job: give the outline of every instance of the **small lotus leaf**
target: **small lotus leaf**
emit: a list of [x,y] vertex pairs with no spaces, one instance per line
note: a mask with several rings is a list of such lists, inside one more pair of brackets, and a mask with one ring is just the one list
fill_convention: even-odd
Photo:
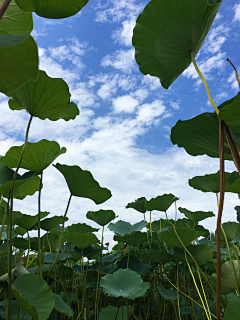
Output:
[[31,316],[35,320],[44,320],[48,319],[53,309],[55,304],[55,300],[54,295],[51,289],[41,276],[33,274],[23,274],[15,280],[12,286],[12,291],[18,303],[19,307]]
[[143,276],[147,276],[153,269],[152,265],[146,264],[142,264],[135,256],[131,255],[130,256],[128,260],[128,256],[126,256],[122,259],[120,261],[118,264],[118,267],[122,269],[130,268],[131,270],[136,271],[139,275]]
[[149,282],[143,282],[143,281],[140,275],[130,269],[119,269],[112,274],[109,274],[101,278],[100,285],[105,293],[110,294],[115,297],[122,297],[127,298],[133,300],[137,298],[145,295],[150,286]]
[[173,203],[180,199],[171,194],[165,194],[161,196],[157,196],[157,197],[145,202],[144,207],[145,205],[146,210],[150,211],[154,210],[166,212],[169,207],[170,207],[172,203]]
[[132,208],[138,211],[138,212],[145,213],[146,211],[145,206],[144,208],[145,201],[146,203],[146,198],[144,197],[140,197],[142,198],[138,198],[137,200],[134,201],[136,202],[128,203],[126,207],[127,208]]
[[97,204],[101,204],[107,200],[112,196],[109,189],[100,187],[99,183],[95,180],[90,172],[82,170],[79,166],[72,166],[62,165],[58,163],[56,165],[52,165],[56,168],[62,173],[65,178],[68,185],[70,191],[72,195],[85,198],[88,198],[92,200]]
[[[53,141],[49,141],[44,139],[36,143],[27,142],[26,148],[24,154],[20,167],[29,170],[36,172],[41,172],[45,169],[60,155],[66,152],[66,148],[61,148],[57,142]],[[10,168],[17,168],[23,146],[18,146],[12,147],[7,151],[6,155],[0,158],[0,162],[5,164]]]
[[[228,261],[224,262],[222,266],[221,267],[221,287],[225,295],[231,292],[235,293],[236,291],[236,286],[232,269],[231,262],[229,259]],[[240,267],[237,260],[232,260],[235,272],[237,283],[238,288],[240,289]],[[210,280],[212,284],[212,285],[216,287],[217,279],[217,275],[218,274],[214,273],[210,276]]]
[[1,69],[0,78],[0,91],[6,94],[11,91],[15,90],[25,83],[30,80],[34,80],[37,78],[38,70],[38,52],[36,43],[32,37],[28,35],[0,35],[0,71]]
[[80,249],[84,249],[90,246],[91,244],[99,242],[98,238],[93,233],[89,232],[82,234],[78,233],[74,233],[74,234],[71,233],[67,235],[66,236],[67,241],[73,244]]
[[212,213],[214,212],[195,211],[195,212],[190,211],[184,208],[179,207],[178,210],[182,213],[189,219],[191,220],[196,224],[200,221],[205,220],[207,218],[216,216]]
[[87,212],[86,217],[91,220],[92,220],[101,226],[104,226],[116,218],[114,211],[110,210],[100,210],[98,211],[94,211],[96,212],[91,211]]
[[[220,191],[220,171],[216,172],[218,173],[201,176],[196,176],[189,180],[189,185],[195,189],[199,190],[203,192],[208,192],[219,193]],[[231,173],[225,172],[225,192],[230,192],[239,193],[240,189],[240,177],[238,172],[233,172]]]
[[127,234],[123,236],[114,235],[114,240],[120,242],[126,243],[133,246],[141,244],[146,241],[147,241],[147,233],[143,233],[139,231],[134,231],[130,234]]
[[[46,233],[48,234],[44,234],[40,239],[41,239],[41,246],[44,247],[45,252],[51,252],[55,251],[58,247],[59,246],[60,236],[54,233]],[[37,238],[33,238],[33,241],[31,241],[31,249],[37,251],[38,251],[38,240]],[[62,245],[64,241],[64,239],[62,239],[61,244]]]
[[[173,225],[175,225],[175,220],[171,219],[167,220],[168,219],[162,219],[161,217],[161,219],[153,221],[151,224],[152,228],[153,231],[157,232],[159,230],[170,227]],[[176,222],[176,227],[182,228],[181,227],[185,226],[188,220],[189,219],[183,218],[181,219],[177,219]],[[150,222],[148,225],[149,229],[150,227]]]
[[[30,230],[32,230],[37,223],[38,221],[38,214],[34,215],[32,215],[22,214],[19,218],[15,219],[14,222],[16,224],[20,227],[24,228],[29,231]],[[48,212],[40,212],[40,219],[42,219],[48,215],[50,213]]]
[[58,312],[59,312],[67,316],[67,317],[71,317],[73,316],[73,312],[65,302],[63,301],[61,296],[54,293],[55,302],[54,309]]
[[176,79],[191,63],[191,58],[190,53],[196,56],[209,30],[221,4],[221,0],[212,1],[204,0],[200,1],[182,0],[172,0],[170,4],[168,0],[151,0],[137,18],[136,25],[133,32],[133,45],[135,48],[135,58],[141,72],[146,75],[147,74],[158,77],[163,87],[167,89]]
[[[57,261],[65,261],[66,259],[70,259],[72,257],[71,254],[72,253],[59,253]],[[53,263],[55,260],[57,253],[51,253],[50,255],[44,258],[44,263]]]
[[31,115],[39,118],[43,120],[47,118],[53,121],[59,120],[61,118],[67,121],[74,118],[79,114],[79,110],[77,109],[75,104],[71,105],[70,100],[70,96],[69,89],[67,83],[63,79],[57,78],[51,78],[43,71],[39,71],[37,81],[30,81],[13,92],[7,94],[12,97],[9,101],[9,106],[11,110],[18,110],[25,109]]
[[177,300],[177,291],[174,291],[170,289],[166,289],[162,286],[160,284],[157,288],[157,289],[160,294],[165,300],[170,300],[168,301],[172,302],[172,298],[174,300]]
[[[169,228],[168,230],[160,232],[158,235],[158,239],[173,247],[184,248],[183,245],[186,247],[190,245],[192,241],[203,235],[203,232],[199,231],[195,231],[191,229],[186,227],[181,227],[183,228],[176,227],[178,228]],[[181,241],[179,239],[180,237]]]
[[139,231],[143,229],[147,224],[147,222],[143,220],[137,223],[132,225],[128,222],[127,222],[120,220],[115,223],[110,223],[107,227],[117,235],[122,236],[126,235],[124,234],[129,234],[133,232],[134,231]]
[[88,0],[69,0],[66,4],[66,1],[62,0],[16,0],[17,3],[20,8],[28,12],[34,12],[38,15],[45,18],[57,19],[69,17],[74,15],[77,13],[87,4]]
[[83,234],[89,232],[97,232],[99,229],[94,228],[84,223],[79,223],[77,224],[72,224],[70,227],[70,233],[78,233]]
[[[40,222],[40,225],[41,229],[48,231],[52,230],[54,228],[60,224],[64,223],[63,222],[63,216],[53,216],[55,217],[47,218],[45,219]],[[65,216],[64,221],[66,221],[69,219],[66,217]]]
[[131,311],[131,307],[123,306],[118,309],[118,307],[115,307],[111,305],[109,305],[105,308],[102,308],[99,314],[99,316],[98,320],[126,320],[130,318],[131,314],[130,309]]

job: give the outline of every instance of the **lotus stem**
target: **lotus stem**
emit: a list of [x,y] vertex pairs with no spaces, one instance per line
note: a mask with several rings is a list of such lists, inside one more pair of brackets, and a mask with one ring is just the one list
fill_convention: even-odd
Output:
[[233,64],[230,60],[231,59],[227,58],[227,61],[231,64],[235,71],[236,79],[238,83],[239,87],[239,91],[240,89],[240,82],[237,70]]
[[3,16],[11,2],[11,0],[4,0],[1,6],[0,7],[0,20],[1,20]]
[[190,53],[191,59],[196,70],[202,81],[204,85],[210,102],[213,108],[217,115],[219,115],[219,111],[211,95],[210,90],[206,81],[203,75],[198,67],[195,59],[192,53],[191,55]]
[[41,203],[41,191],[43,176],[43,172],[41,172],[40,179],[39,193],[38,198],[38,260],[39,264],[38,269],[38,273],[42,278],[42,269],[41,262],[42,256],[40,238],[40,221]]

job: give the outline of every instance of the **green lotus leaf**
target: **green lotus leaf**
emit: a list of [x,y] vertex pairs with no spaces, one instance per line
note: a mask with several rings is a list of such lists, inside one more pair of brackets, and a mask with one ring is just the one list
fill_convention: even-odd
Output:
[[158,263],[164,265],[164,264],[172,261],[173,260],[173,256],[168,252],[167,252],[165,247],[162,247],[161,250],[155,250],[151,249],[150,251],[153,259],[155,263]]
[[74,15],[80,11],[88,2],[88,0],[70,0],[67,2],[63,0],[16,0],[17,3],[20,8],[28,12],[34,12],[38,15],[45,18],[57,19],[69,17]]
[[79,166],[72,166],[62,165],[58,163],[56,165],[52,165],[56,168],[62,173],[68,185],[70,191],[72,195],[85,198],[88,198],[92,200],[97,204],[101,204],[107,200],[112,196],[109,189],[100,187],[99,183],[95,180],[90,172],[82,170]]
[[15,280],[12,286],[12,291],[18,303],[19,307],[23,310],[33,318],[33,320],[44,320],[48,319],[53,309],[55,304],[55,300],[54,295],[51,289],[41,276],[33,274],[23,274]]
[[237,220],[240,224],[240,206],[237,206],[234,208],[237,212]]
[[79,223],[77,224],[72,224],[70,227],[70,233],[78,233],[83,234],[89,232],[96,232],[100,229],[94,228],[84,223]]
[[239,310],[240,306],[240,297],[235,296],[237,297],[229,302],[224,312],[223,320],[240,320]]
[[[161,241],[165,242],[167,244],[172,247],[177,247],[182,249],[184,248],[182,244],[183,243],[185,247],[189,246],[193,240],[194,240],[203,235],[203,232],[199,231],[195,231],[191,229],[186,227],[181,227],[183,228],[176,227],[174,231],[174,228],[169,228],[168,230],[160,232],[158,235],[158,239]],[[181,241],[179,239],[180,237]]]
[[[33,195],[36,191],[39,191],[40,181],[40,177],[36,176],[30,179],[23,179],[17,180],[15,181],[15,185],[13,195],[14,198],[22,200],[27,196],[29,195]],[[9,197],[9,194],[12,188],[12,180],[4,183],[0,188],[0,194],[7,198]]]
[[[171,219],[167,220],[168,219],[162,219],[161,217],[161,219],[153,221],[151,224],[152,228],[153,231],[157,232],[159,230],[170,227],[173,225],[175,225],[175,220]],[[184,218],[180,219],[177,219],[176,222],[176,227],[180,227],[179,228],[183,227],[187,223],[188,219]],[[149,229],[150,227],[150,222],[148,225]]]
[[166,289],[162,286],[160,284],[157,288],[157,289],[160,294],[165,300],[170,300],[168,301],[172,302],[172,298],[174,300],[177,300],[177,291],[174,291],[170,289]]
[[91,220],[92,220],[101,226],[104,226],[116,218],[114,211],[110,210],[99,210],[94,212],[92,211],[87,212],[86,217]]
[[22,236],[27,233],[27,229],[21,227],[17,227],[15,228],[14,229],[14,233]]
[[61,296],[54,293],[55,303],[54,308],[56,311],[61,313],[67,316],[67,317],[71,317],[73,316],[73,312],[69,307],[63,300]]
[[[0,187],[5,183],[12,180],[14,175],[14,173],[15,171],[9,168],[4,164],[0,163]],[[16,179],[21,179],[21,177],[18,173]],[[1,156],[0,158],[1,160]]]
[[1,69],[0,78],[0,92],[7,93],[15,90],[25,83],[30,80],[34,80],[37,78],[38,70],[38,53],[37,46],[34,40],[31,36],[27,35],[0,35],[0,71]]
[[194,225],[194,230],[197,231],[199,231],[203,233],[203,237],[207,238],[211,235],[210,234],[209,230],[205,228],[201,225],[196,225],[195,227]]
[[[221,267],[221,287],[225,295],[231,292],[235,293],[236,291],[236,286],[232,269],[231,262],[229,259],[228,261],[224,262]],[[237,260],[232,260],[235,272],[237,283],[238,288],[240,289],[240,267]],[[212,285],[216,287],[217,281],[217,275],[218,274],[214,273],[210,276],[210,280],[212,284]]]
[[111,264],[118,259],[120,259],[122,256],[122,252],[116,252],[118,253],[108,254],[102,257],[102,265],[108,264],[111,263]]
[[222,108],[221,109],[219,115],[219,119],[224,121],[228,126],[239,126],[240,120],[240,115],[239,117],[240,111],[240,94],[238,94],[233,100],[230,105],[227,105]]
[[[44,234],[40,239],[41,239],[41,246],[43,246],[46,253],[47,252],[53,252],[58,248],[60,239],[60,236],[54,233],[46,233],[48,234]],[[31,242],[31,249],[37,251],[38,251],[38,240],[37,238],[33,238]],[[61,244],[62,245],[64,241],[64,239],[62,239]]]
[[[49,141],[44,139],[40,141],[35,143],[27,142],[26,148],[23,157],[20,167],[29,170],[37,172],[41,172],[47,168],[58,156],[66,152],[66,148],[60,148],[59,144],[54,141]],[[8,150],[5,156],[0,157],[0,162],[6,165],[11,168],[17,168],[23,146],[18,146],[12,147]]]
[[80,249],[84,249],[90,246],[91,244],[100,242],[99,241],[98,238],[93,233],[89,232],[83,234],[77,233],[71,234],[71,233],[67,235],[66,236],[67,241],[73,244],[78,248]]
[[[14,224],[18,225],[18,226],[23,228],[29,231],[30,229],[31,231],[38,222],[38,214],[34,215],[32,215],[22,214],[20,217],[14,220]],[[40,212],[40,219],[42,219],[48,215],[50,213],[48,212]]]
[[[207,261],[211,260],[211,256],[212,248],[211,244],[207,243],[206,244],[198,245],[192,245],[188,246],[188,250],[191,254],[198,265],[204,265],[206,262]],[[175,248],[173,256],[178,260],[184,262],[186,265],[186,262],[184,250],[179,248]],[[189,254],[187,252],[187,259],[189,263],[190,264],[195,265],[195,263]]]
[[101,278],[100,285],[105,293],[110,294],[115,297],[123,297],[128,299],[133,300],[139,297],[143,297],[146,293],[150,286],[149,282],[143,282],[143,281],[140,275],[130,269],[119,269],[112,274],[109,274]]
[[128,222],[127,222],[120,220],[115,223],[111,223],[108,225],[108,229],[109,229],[115,233],[116,235],[123,236],[126,234],[130,234],[134,231],[139,231],[146,227],[147,223],[147,222],[143,220],[137,223],[132,225]]
[[[70,259],[72,257],[71,253],[59,253],[57,261],[65,261],[66,259]],[[51,253],[50,255],[44,258],[44,263],[53,263],[55,260],[57,253]]]
[[116,241],[126,243],[133,246],[140,244],[146,241],[147,241],[147,233],[143,233],[139,231],[133,231],[132,233],[128,234],[126,234],[123,236],[114,235],[114,241]]
[[[16,0],[12,0],[9,5],[1,20],[0,25],[0,35],[17,35],[30,34],[33,28],[32,14],[24,11],[19,8],[15,1]],[[3,2],[3,0],[0,0],[0,6]]]
[[132,208],[139,212],[144,213],[146,212],[146,210],[144,206],[145,202],[146,202],[146,198],[145,197],[141,197],[134,201],[136,202],[128,203],[126,207],[127,208]]
[[[228,242],[232,241],[238,234],[239,236],[240,230],[240,224],[236,222],[229,221],[229,222],[222,223],[222,226],[223,228]],[[226,247],[226,243],[224,235],[221,227],[220,234],[220,243],[221,247]],[[216,233],[215,231],[215,235],[216,237]]]
[[71,104],[70,99],[71,94],[69,93],[69,89],[67,83],[63,79],[57,78],[52,78],[48,76],[45,72],[40,70],[36,81],[30,81],[25,84],[13,92],[7,94],[12,97],[9,101],[9,106],[11,110],[20,110],[25,109],[31,115],[39,118],[43,120],[47,118],[53,121],[59,120],[61,118],[67,121],[71,119],[75,119],[79,112],[79,111],[75,104]]
[[[208,192],[219,193],[220,191],[220,171],[216,172],[218,173],[201,176],[196,176],[189,180],[189,185],[195,189],[199,190],[203,192]],[[229,192],[238,193],[240,192],[240,177],[238,172],[233,172],[231,173],[225,172],[225,192]]]
[[[96,248],[92,245],[89,246],[82,250],[75,246],[74,249],[74,250],[79,256],[83,256],[88,258],[89,259],[97,259],[97,258],[100,254],[100,253],[103,249],[102,247]],[[103,258],[104,259],[105,255]]]
[[152,265],[146,264],[142,264],[135,256],[131,255],[130,256],[128,260],[128,256],[126,256],[122,259],[120,261],[118,264],[118,267],[122,269],[130,268],[131,270],[136,271],[139,275],[143,276],[147,276],[153,269]]
[[25,238],[19,237],[15,237],[12,239],[13,245],[13,246],[22,250],[22,249],[25,250],[29,249],[29,240]]
[[[27,270],[23,265],[19,264],[11,270],[12,276],[12,281],[13,281],[19,277],[26,274],[29,274],[28,270]],[[0,277],[0,282],[7,283],[8,281],[8,273],[5,274]]]
[[[41,229],[48,231],[52,230],[54,228],[60,224],[64,223],[63,222],[63,216],[52,216],[54,217],[47,218],[41,221],[40,224]],[[69,219],[66,217],[65,216],[64,221],[66,221]]]
[[150,211],[154,210],[166,212],[169,207],[170,207],[172,203],[173,203],[180,199],[171,194],[165,194],[161,196],[157,196],[157,197],[145,202],[144,207],[145,205],[146,210]]
[[[21,217],[22,213],[18,211],[13,211],[13,224],[15,224],[15,220],[20,217]],[[5,211],[4,212],[4,208],[3,211],[1,207],[0,209],[0,224],[2,224]],[[3,224],[7,225],[8,223],[8,216],[6,216],[5,221],[5,223]]]
[[99,314],[99,316],[98,320],[126,320],[130,318],[131,314],[131,307],[123,306],[118,309],[118,307],[115,307],[111,305],[109,305],[105,308],[102,308]]
[[168,0],[151,0],[137,18],[136,25],[134,29],[132,42],[135,49],[135,58],[140,70],[144,75],[148,74],[158,77],[163,87],[167,89],[177,78],[191,63],[191,58],[190,53],[196,56],[209,30],[221,4],[222,0],[203,0],[199,1],[183,0],[172,0],[170,4]]
[[186,216],[186,217],[194,222],[194,224],[196,224],[200,221],[205,220],[207,218],[216,216],[212,213],[214,212],[195,211],[195,212],[190,211],[184,208],[179,207],[178,210]]

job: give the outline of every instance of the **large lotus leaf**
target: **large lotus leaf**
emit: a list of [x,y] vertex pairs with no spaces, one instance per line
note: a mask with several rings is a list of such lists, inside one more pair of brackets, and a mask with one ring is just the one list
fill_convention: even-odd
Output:
[[[14,220],[14,224],[15,224],[21,227],[26,229],[27,230],[31,230],[38,222],[38,214],[34,215],[32,215],[22,214],[21,217],[18,218]],[[40,219],[44,218],[45,217],[50,213],[48,212],[40,212]]]
[[[228,242],[232,241],[238,234],[239,236],[240,230],[240,224],[236,222],[230,222],[230,221],[222,224],[222,226],[223,228]],[[220,234],[220,241],[221,247],[225,247],[226,245],[226,243],[224,235],[221,227]],[[215,234],[216,236],[216,233]]]
[[[15,181],[15,185],[13,195],[14,198],[22,200],[23,199],[28,195],[32,195],[37,191],[39,191],[40,181],[40,177],[36,176],[30,179],[25,179],[17,180]],[[12,179],[11,181],[5,182],[0,188],[0,194],[7,198],[9,197],[9,194],[12,188]]]
[[105,293],[113,295],[115,297],[122,297],[127,298],[133,300],[137,298],[145,295],[150,286],[149,282],[143,282],[143,281],[140,275],[130,269],[119,269],[112,274],[105,276],[101,278],[100,285]]
[[56,311],[61,313],[67,316],[67,317],[71,317],[73,316],[73,312],[69,307],[63,300],[61,296],[54,293],[55,303],[54,308]]
[[[63,222],[63,216],[54,216],[50,218],[47,218],[41,221],[40,224],[41,229],[48,231],[52,230],[54,228],[60,224],[64,223]],[[65,216],[64,221],[66,221],[69,219],[66,217]]]
[[[15,1],[16,0],[12,0],[9,5],[1,20],[0,25],[0,35],[17,35],[30,34],[33,28],[32,14],[24,11],[19,8]],[[3,2],[3,0],[0,0],[0,6]]]
[[135,202],[129,203],[127,204],[126,208],[132,208],[138,211],[138,212],[145,213],[146,211],[145,206],[144,208],[145,201],[146,203],[146,198],[144,197],[142,197],[137,199],[136,198]]
[[[71,254],[72,253],[59,253],[57,261],[65,261],[66,259],[70,259],[72,257]],[[57,253],[51,253],[50,255],[44,258],[44,263],[53,263],[55,260]]]
[[17,3],[20,8],[28,12],[34,12],[38,15],[42,17],[47,18],[56,19],[69,17],[74,15],[78,12],[87,4],[88,0],[70,0],[66,2],[65,0],[16,0]]
[[98,320],[126,320],[130,318],[131,314],[130,309],[131,311],[131,307],[123,306],[119,308],[111,305],[109,305],[105,308],[102,308],[99,314],[99,316]]
[[[224,294],[227,294],[231,292],[235,293],[236,289],[236,287],[234,277],[230,260],[227,261],[222,264],[221,269],[221,287],[224,292]],[[236,276],[237,283],[239,290],[240,288],[240,267],[237,260],[232,260]],[[217,275],[218,274],[214,273],[210,276],[210,280],[213,286],[216,286],[217,280]]]
[[[41,246],[46,247],[44,248],[45,252],[51,252],[55,251],[58,247],[59,246],[60,236],[54,233],[46,233],[48,234],[44,234],[40,239],[41,239]],[[31,249],[37,251],[38,251],[38,239],[36,238],[32,238],[33,241],[31,241]],[[64,241],[64,239],[63,238],[61,244],[62,245]]]
[[[189,185],[195,189],[199,190],[203,192],[208,192],[219,193],[220,191],[220,171],[216,172],[218,173],[201,176],[196,176],[189,180]],[[229,192],[238,193],[240,192],[240,177],[238,172],[233,172],[231,173],[225,172],[225,192]]]
[[[37,172],[41,172],[45,169],[60,155],[66,152],[66,148],[60,148],[59,144],[54,141],[49,141],[44,139],[40,141],[35,143],[27,142],[26,148],[24,154],[20,167],[29,170]],[[5,164],[10,168],[16,168],[18,165],[23,146],[18,146],[12,147],[8,150],[5,156],[0,157],[0,162]]]
[[[173,225],[180,228],[184,226],[187,222],[189,220],[185,218],[179,219],[176,220],[176,226],[175,224],[175,220],[171,219],[167,220],[168,219],[162,219],[161,217],[161,219],[153,221],[151,224],[152,228],[153,231],[157,232],[157,231],[165,228],[170,227]],[[148,224],[148,225],[150,229],[150,224]]]
[[[211,260],[211,255],[212,247],[210,243],[206,243],[208,244],[196,245],[192,245],[188,246],[188,250],[191,254],[198,265],[204,265],[206,262]],[[178,260],[182,262],[186,263],[185,255],[184,250],[179,248],[175,248],[173,256]],[[187,259],[190,264],[195,265],[194,261],[188,253],[186,253],[187,255]]]
[[170,207],[172,203],[176,202],[179,198],[178,198],[171,194],[165,194],[161,196],[157,196],[157,197],[145,202],[144,207],[145,205],[146,210],[150,211],[154,210],[166,212],[169,207]]
[[45,72],[40,70],[38,73],[38,77],[36,81],[30,81],[13,92],[8,95],[12,97],[9,101],[9,106],[11,110],[17,110],[26,109],[29,114],[33,116],[38,117],[43,120],[47,118],[51,120],[55,121],[61,118],[67,121],[76,117],[79,113],[79,111],[75,104],[72,105],[70,102],[70,96],[69,89],[67,83],[63,79],[57,78],[50,78]]
[[65,178],[68,185],[70,191],[72,195],[85,198],[88,198],[92,200],[97,204],[101,204],[107,200],[112,196],[109,189],[100,187],[99,183],[93,178],[92,174],[88,171],[83,170],[77,166],[72,166],[62,165],[58,163],[56,165],[52,165],[56,168],[62,173]]
[[110,210],[99,210],[94,212],[92,211],[87,212],[86,217],[91,220],[92,220],[101,226],[104,226],[116,218],[114,211]]
[[122,259],[120,261],[118,264],[118,267],[122,269],[130,268],[131,270],[136,271],[139,275],[143,276],[147,276],[152,270],[153,269],[152,265],[146,264],[142,264],[135,256],[131,255],[130,256],[128,260],[128,256],[126,256]]
[[80,249],[84,249],[91,245],[91,244],[99,242],[98,238],[93,233],[89,232],[83,234],[77,233],[71,234],[71,233],[67,235],[66,236],[67,241],[73,244]]
[[[193,240],[194,240],[203,235],[203,232],[199,231],[195,231],[191,229],[186,227],[181,227],[183,228],[176,227],[178,228],[169,228],[168,230],[160,232],[158,235],[158,239],[173,247],[184,248],[182,244],[183,243],[185,247],[189,246]],[[181,239],[181,243],[179,239],[179,237]]]
[[196,56],[209,30],[221,4],[222,0],[201,0],[197,1],[187,0],[172,0],[170,4],[168,0],[151,0],[137,18],[136,25],[133,32],[133,38],[132,42],[135,49],[135,58],[141,72],[146,75],[147,74],[158,77],[163,87],[167,89],[176,79],[191,63],[191,58],[190,53]]
[[179,207],[178,210],[182,213],[189,219],[191,220],[196,224],[200,221],[205,220],[207,218],[216,216],[212,213],[214,212],[195,211],[195,212],[190,211],[184,208]]
[[14,229],[14,233],[22,236],[27,233],[27,230],[21,227],[17,227],[15,228]]
[[12,239],[13,245],[13,246],[17,248],[26,250],[29,249],[29,240],[25,238],[19,237],[15,237]]
[[240,307],[240,298],[239,296],[237,297],[236,295],[236,298],[230,301],[229,302],[224,312],[223,320],[240,320],[240,315],[239,311]]
[[[15,171],[9,168],[4,164],[0,163],[0,187],[6,182],[11,181],[13,179],[14,173]],[[17,179],[20,179],[21,177],[18,173],[17,175]],[[1,156],[0,158],[1,160]]]
[[231,104],[223,107],[224,108],[221,108],[219,115],[219,119],[224,121],[228,126],[239,126],[240,120],[240,115],[239,117],[240,111],[240,94],[238,94],[233,100]]
[[54,295],[51,289],[48,285],[43,279],[43,278],[37,275],[33,274],[24,274],[17,278],[12,285],[12,291],[18,303],[20,308],[30,315],[34,320],[44,320],[48,319],[53,309],[55,304],[55,300]]
[[132,225],[128,222],[127,222],[120,220],[115,223],[110,223],[107,227],[117,235],[122,236],[132,233],[134,231],[139,231],[143,229],[147,224],[147,222],[143,220],[137,223]]
[[147,233],[143,233],[139,231],[134,231],[130,234],[126,234],[123,236],[114,235],[114,240],[120,242],[126,243],[133,246],[140,244],[146,241],[147,241]]
[[79,223],[77,224],[72,224],[70,227],[70,233],[78,233],[83,234],[89,232],[97,232],[99,229],[94,228],[84,223]]
[[34,80],[37,78],[38,70],[38,53],[37,46],[34,40],[31,36],[27,35],[0,35],[0,71],[1,69],[0,78],[0,92],[7,93],[16,89],[25,83],[30,80]]
[[[19,319],[26,320],[31,320],[32,318],[22,310],[21,310],[19,315],[19,306],[16,300],[11,300],[12,315],[12,319],[15,320],[19,317]],[[6,303],[8,304],[8,299],[5,299],[0,302],[0,317],[2,317],[2,319],[8,319],[8,312],[7,307],[5,311]]]

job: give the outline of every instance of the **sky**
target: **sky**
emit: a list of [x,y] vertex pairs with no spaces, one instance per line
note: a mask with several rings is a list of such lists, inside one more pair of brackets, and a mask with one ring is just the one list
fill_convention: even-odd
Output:
[[[73,197],[69,208],[67,225],[80,222],[84,222],[96,227],[96,223],[86,219],[86,212],[102,209],[112,209],[118,217],[113,222],[124,220],[133,224],[143,220],[143,215],[134,210],[125,208],[127,204],[141,197],[145,197],[149,200],[165,193],[171,193],[178,197],[177,206],[193,211],[212,211],[217,214],[216,194],[205,193],[192,189],[188,184],[188,180],[197,175],[216,173],[219,169],[219,160],[203,156],[194,157],[187,154],[184,149],[172,145],[170,138],[171,129],[179,119],[186,120],[205,112],[213,112],[203,85],[192,65],[174,82],[168,90],[164,89],[157,78],[141,74],[134,58],[134,49],[132,45],[132,34],[136,19],[148,2],[135,0],[90,0],[86,6],[75,16],[65,19],[54,20],[41,18],[34,14],[34,28],[32,34],[38,44],[40,61],[39,70],[45,70],[50,77],[64,79],[68,84],[72,99],[78,106],[81,114],[75,120],[66,122],[62,120],[55,122],[34,118],[30,131],[29,141],[36,142],[43,139],[54,140],[67,149],[67,153],[59,157],[56,162],[69,165],[78,165],[84,170],[90,171],[101,186],[111,190],[113,196],[100,206],[88,199]],[[240,15],[240,1],[224,0],[210,31],[196,59],[200,69],[207,80],[214,100],[217,105],[235,96],[239,92],[233,69],[226,59],[230,58],[240,73],[239,47]],[[0,155],[4,155],[11,146],[22,145],[29,116],[25,111],[11,111],[8,106],[8,98],[0,93]],[[64,214],[69,195],[69,190],[62,175],[51,165],[43,174],[42,210],[50,212],[50,216]],[[235,206],[240,204],[237,194],[226,194],[222,221],[236,221]],[[37,214],[37,194],[22,201],[16,200],[13,209],[29,214]],[[214,232],[216,225],[216,216],[199,223]],[[113,244],[113,233],[105,227],[105,240]],[[166,217],[162,212],[152,211],[152,220]],[[232,162],[226,161],[226,171],[235,171]],[[175,216],[175,209],[173,204],[168,211],[169,219]],[[184,216],[178,211],[179,218]],[[145,216],[149,221],[149,212]]]

